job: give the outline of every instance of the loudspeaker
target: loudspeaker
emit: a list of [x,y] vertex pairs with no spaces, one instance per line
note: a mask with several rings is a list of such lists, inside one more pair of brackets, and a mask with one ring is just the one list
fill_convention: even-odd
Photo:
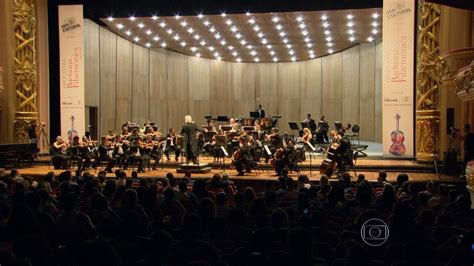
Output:
[[453,151],[449,151],[451,152],[445,152],[444,155],[445,155],[444,159],[443,172],[447,175],[455,175],[457,172],[457,152]]
[[447,134],[451,134],[451,128],[455,127],[454,126],[454,108],[447,108],[447,112],[446,121],[447,121],[446,126],[446,132]]

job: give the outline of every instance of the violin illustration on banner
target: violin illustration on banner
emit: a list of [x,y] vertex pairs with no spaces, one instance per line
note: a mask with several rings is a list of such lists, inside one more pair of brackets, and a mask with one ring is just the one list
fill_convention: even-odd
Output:
[[405,139],[404,133],[403,132],[399,130],[399,125],[400,115],[397,113],[395,117],[396,121],[396,130],[392,131],[391,135],[391,139],[392,143],[390,147],[389,152],[394,155],[401,156],[405,155],[406,149],[406,148],[403,143]]
[[74,129],[74,122],[75,118],[74,115],[71,115],[70,120],[71,118],[71,128],[67,133],[69,142],[73,142],[72,141],[75,136],[78,136],[78,132]]

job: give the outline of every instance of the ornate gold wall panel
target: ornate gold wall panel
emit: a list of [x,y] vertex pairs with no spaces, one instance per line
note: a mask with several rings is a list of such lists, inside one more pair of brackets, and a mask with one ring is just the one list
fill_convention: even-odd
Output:
[[36,24],[36,19],[35,8],[33,0],[13,0],[13,11],[12,15],[14,24],[15,40],[15,58],[13,59],[15,63],[15,69],[14,73],[15,79],[15,86],[17,101],[15,116],[15,128],[16,140],[19,142],[28,142],[29,140],[26,129],[29,122],[37,120],[38,115],[36,103],[37,97],[37,68],[35,44]]
[[439,41],[438,43],[441,11],[439,5],[424,2],[423,0],[419,0],[418,5],[418,25],[416,83],[416,93],[417,97],[416,108],[416,139],[417,159],[420,161],[431,161],[438,158],[439,142],[439,128],[440,114],[438,110],[438,92],[441,81],[442,73],[442,60],[439,54]]

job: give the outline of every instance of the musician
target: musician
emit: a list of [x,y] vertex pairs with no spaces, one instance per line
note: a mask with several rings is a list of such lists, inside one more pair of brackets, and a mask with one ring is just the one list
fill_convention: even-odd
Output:
[[320,143],[329,142],[328,133],[329,129],[329,125],[327,121],[325,121],[325,116],[321,114],[320,121],[318,122],[318,126],[316,132],[316,139],[317,143]]
[[160,148],[160,144],[158,141],[154,140],[153,139],[152,135],[147,135],[147,138],[145,142],[145,153],[148,158],[148,162],[147,164],[150,169],[150,159],[154,159],[154,164],[152,169],[155,171],[162,157],[162,151]]
[[196,133],[201,131],[200,130],[192,120],[192,118],[190,115],[186,115],[185,118],[185,123],[182,128],[181,133],[183,136],[183,144],[186,156],[186,163],[188,164],[191,162],[195,164],[197,164],[198,149],[197,144]]
[[244,168],[249,173],[251,172],[251,168],[255,166],[255,163],[251,154],[251,148],[248,143],[246,137],[239,137],[239,146],[238,150],[234,152],[233,159],[233,163],[235,166],[238,173],[237,176],[243,176],[244,174]]
[[123,167],[125,163],[128,159],[128,149],[130,145],[129,146],[130,143],[122,136],[118,136],[113,148],[114,148],[113,156],[115,159],[116,164],[120,166],[121,167]]
[[213,132],[217,133],[217,129],[216,129],[214,120],[210,120],[208,124],[204,129],[204,132]]
[[141,153],[145,151],[141,148],[142,144],[142,142],[141,138],[136,138],[130,142],[130,146],[128,150],[128,158],[125,163],[124,166],[125,171],[131,164],[136,163],[138,164],[138,172],[144,172],[144,158],[143,158]]
[[177,136],[174,129],[173,128],[169,128],[169,129],[166,140],[166,147],[164,153],[167,158],[167,161],[170,161],[170,156],[169,158],[170,151],[174,151],[175,155],[175,161],[178,161],[178,159],[180,155],[181,149],[177,144],[176,142]]
[[314,119],[312,119],[311,114],[307,114],[307,116],[306,118],[303,122],[307,123],[309,127],[309,128],[311,131],[312,132],[316,130],[316,124]]
[[259,104],[257,110],[255,111],[259,113],[259,118],[264,118],[265,116],[265,112],[262,108],[262,105]]
[[330,147],[335,147],[335,153],[333,158],[329,158],[335,160],[340,173],[346,172],[345,171],[345,166],[352,166],[353,164],[352,158],[353,154],[351,147],[351,143],[349,139],[347,137],[343,137],[340,133],[334,130],[333,129],[330,133],[332,138],[332,141]]
[[240,128],[238,123],[235,118],[230,118],[229,122],[229,126],[230,125],[232,126],[232,130],[230,131],[234,132],[238,132]]
[[306,143],[310,143],[312,139],[312,134],[310,129],[306,127],[303,130],[303,135],[299,138],[297,139],[300,141]]
[[272,133],[265,138],[270,141],[270,143],[269,147],[273,154],[277,149],[282,148],[283,148],[283,138],[278,129],[276,128],[272,128]]
[[73,161],[77,161],[78,169],[79,170],[84,170],[82,167],[82,162],[83,158],[82,156],[81,145],[79,142],[79,138],[78,136],[74,136],[72,141],[67,149],[67,152],[70,162]]
[[130,142],[132,142],[138,139],[141,139],[140,133],[138,128],[133,128],[131,133],[128,138]]
[[113,130],[109,130],[109,132],[107,136],[107,138],[111,141],[115,141],[116,139],[116,132]]
[[113,151],[114,147],[112,145],[114,144],[109,140],[108,140],[107,136],[101,137],[101,141],[97,149],[98,151],[94,162],[93,167],[96,168],[99,166],[101,161],[107,161],[107,167],[105,168],[105,172],[112,173],[112,169],[114,166],[116,162],[116,160],[113,155]]
[[90,132],[88,131],[86,131],[84,136],[82,138],[82,149],[81,147],[82,156],[85,160],[85,164],[84,166],[86,169],[89,168],[90,163],[92,159],[93,157],[94,159],[94,150],[96,145],[96,141],[94,141],[91,139]]
[[274,163],[276,175],[281,176],[283,172],[283,170],[297,170],[296,165],[294,161],[295,157],[295,151],[294,144],[291,138],[286,138],[284,147],[279,149],[275,152],[274,157],[275,163]]
[[62,136],[58,136],[53,144],[50,149],[50,154],[52,157],[52,162],[55,170],[56,169],[67,169],[68,164],[67,149],[67,145],[63,139]]
[[120,135],[122,138],[123,139],[127,139],[129,137],[130,133],[128,130],[128,126],[126,124],[122,127],[122,131]]

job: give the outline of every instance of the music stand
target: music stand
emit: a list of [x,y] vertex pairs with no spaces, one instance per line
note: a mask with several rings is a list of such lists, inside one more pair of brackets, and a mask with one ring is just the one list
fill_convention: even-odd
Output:
[[295,131],[299,132],[299,128],[297,123],[295,122],[288,122],[289,126],[291,130],[297,130]]
[[[226,136],[224,135],[217,135],[215,136],[216,142],[216,144],[221,151],[223,152],[223,156],[218,156],[218,160],[221,162],[220,167],[220,169],[223,169],[225,173],[225,157],[229,156],[228,155],[228,153],[225,147],[227,145]],[[222,161],[219,160],[222,159]]]
[[310,129],[311,130],[309,123],[307,122],[301,121],[303,122],[300,122],[301,125],[303,129],[306,128]]
[[335,128],[337,132],[342,133],[343,133],[343,129],[342,131],[343,126],[341,122],[339,121],[334,121]]
[[227,116],[217,116],[217,121],[222,122],[227,122],[229,120]]
[[255,111],[251,111],[250,113],[250,117],[256,119],[260,118],[260,116],[259,112]]

